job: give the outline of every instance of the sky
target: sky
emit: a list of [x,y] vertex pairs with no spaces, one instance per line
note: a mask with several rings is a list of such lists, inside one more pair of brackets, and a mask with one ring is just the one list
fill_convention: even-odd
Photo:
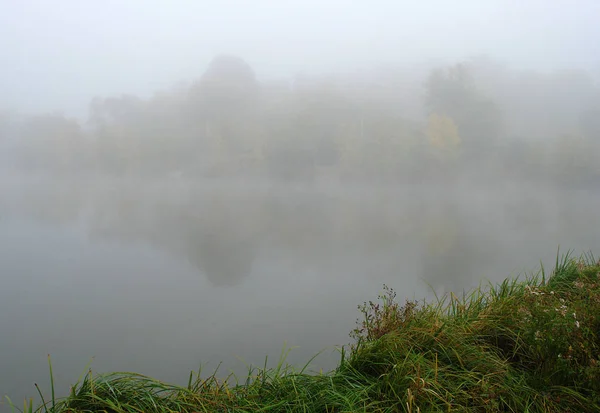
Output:
[[431,60],[454,61],[474,55],[486,54],[514,67],[548,71],[563,68],[583,68],[600,74],[600,2],[596,0],[498,0],[356,1],[324,0],[119,0],[90,1],[74,0],[0,0],[0,109],[10,109],[25,113],[56,111],[75,116],[84,116],[92,97],[133,94],[143,97],[181,82],[197,79],[215,55],[224,53],[238,55],[250,63],[259,78],[353,71],[384,64],[405,64]]

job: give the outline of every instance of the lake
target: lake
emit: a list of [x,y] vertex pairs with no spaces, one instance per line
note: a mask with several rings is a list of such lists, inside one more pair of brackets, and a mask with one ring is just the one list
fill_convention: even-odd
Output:
[[34,381],[48,390],[47,354],[51,354],[59,393],[64,394],[91,361],[94,372],[134,371],[172,382],[186,384],[189,372],[205,364],[206,375],[222,361],[221,374],[244,372],[244,362],[262,365],[267,354],[272,365],[285,345],[296,347],[287,360],[301,365],[320,350],[326,351],[310,365],[313,370],[332,368],[339,359],[334,347],[350,343],[349,335],[359,314],[357,304],[375,299],[385,283],[396,290],[400,299],[432,297],[431,287],[439,292],[474,287],[483,279],[498,281],[508,276],[537,269],[541,259],[551,269],[558,249],[600,253],[600,195],[591,191],[560,189],[525,183],[481,184],[463,181],[449,185],[342,185],[330,183],[291,186],[253,181],[187,181],[177,178],[154,180],[77,177],[73,178],[13,177],[0,178],[0,395],[8,394],[20,406],[24,397],[35,395]]

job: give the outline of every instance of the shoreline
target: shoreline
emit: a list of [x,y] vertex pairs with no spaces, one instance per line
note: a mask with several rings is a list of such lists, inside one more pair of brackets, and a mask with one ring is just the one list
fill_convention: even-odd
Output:
[[418,301],[397,302],[394,290],[385,286],[379,302],[364,303],[359,309],[362,316],[351,335],[355,343],[341,348],[339,366],[328,373],[309,373],[306,369],[312,359],[302,368],[286,365],[288,351],[284,348],[275,367],[250,368],[247,377],[218,377],[214,374],[190,373],[188,386],[178,386],[133,373],[86,374],[73,388],[68,398],[57,400],[54,387],[40,392],[41,402],[26,401],[24,410],[34,412],[69,412],[102,411],[118,412],[277,411],[339,412],[346,411],[404,411],[408,412],[469,411],[592,412],[600,408],[600,262],[590,254],[575,258],[568,254],[558,258],[552,273],[542,267],[538,273],[477,289],[461,297],[451,293],[432,302]]

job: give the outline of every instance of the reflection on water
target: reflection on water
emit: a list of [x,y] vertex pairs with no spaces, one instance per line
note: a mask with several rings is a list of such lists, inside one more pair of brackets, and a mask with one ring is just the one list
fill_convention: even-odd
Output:
[[[499,187],[495,188],[470,187],[464,184],[445,187],[416,188],[400,187],[322,187],[290,188],[256,184],[220,183],[211,185],[180,181],[148,182],[98,180],[90,183],[75,180],[57,185],[43,181],[23,183],[4,188],[3,208],[7,217],[19,215],[44,224],[83,226],[90,239],[152,246],[190,263],[215,286],[232,286],[240,283],[254,271],[257,258],[273,260],[275,254],[284,255],[294,263],[294,268],[322,272],[337,271],[354,259],[367,276],[380,270],[386,273],[402,271],[407,260],[420,263],[420,275],[430,282],[454,289],[467,288],[479,280],[496,258],[502,263],[519,248],[527,254],[529,248],[518,241],[521,237],[551,240],[556,236],[556,244],[574,241],[579,246],[593,249],[595,240],[588,237],[591,222],[599,220],[592,207],[598,198],[592,193],[580,191],[561,196],[550,188]],[[586,240],[588,244],[580,245],[577,240]]]
[[[346,343],[356,315],[356,304],[375,297],[383,282],[392,286],[407,298],[428,295],[427,284],[438,290],[470,288],[484,278],[496,280],[522,270],[535,268],[539,259],[550,260],[558,247],[600,251],[598,204],[600,196],[584,191],[559,192],[551,188],[499,185],[492,188],[461,183],[448,187],[382,187],[319,185],[291,188],[261,183],[109,180],[105,179],[60,181],[23,179],[0,182],[0,269],[4,283],[0,299],[0,321],[5,332],[1,339],[0,371],[21,371],[10,376],[0,372],[0,393],[11,391],[26,395],[32,381],[45,374],[42,356],[48,352],[56,353],[64,367],[63,384],[73,381],[91,356],[98,356],[101,370],[136,370],[174,381],[185,379],[186,372],[202,362],[234,359],[239,355],[249,362],[260,363],[265,354],[278,354],[284,341],[300,346],[299,361],[325,347]],[[326,368],[336,361],[332,359],[319,362]]]

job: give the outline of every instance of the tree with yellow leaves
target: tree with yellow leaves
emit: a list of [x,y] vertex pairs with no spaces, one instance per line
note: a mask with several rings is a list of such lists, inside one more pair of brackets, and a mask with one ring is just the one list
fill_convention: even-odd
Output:
[[434,174],[437,180],[441,180],[452,179],[453,172],[457,172],[456,168],[462,141],[458,133],[458,129],[454,121],[450,116],[444,114],[432,113],[429,117],[425,131],[429,146],[429,153],[431,165],[429,171]]
[[429,116],[427,127],[427,136],[432,147],[442,150],[451,150],[457,148],[461,143],[461,139],[458,133],[457,127],[452,118],[444,114],[441,115],[434,113]]

